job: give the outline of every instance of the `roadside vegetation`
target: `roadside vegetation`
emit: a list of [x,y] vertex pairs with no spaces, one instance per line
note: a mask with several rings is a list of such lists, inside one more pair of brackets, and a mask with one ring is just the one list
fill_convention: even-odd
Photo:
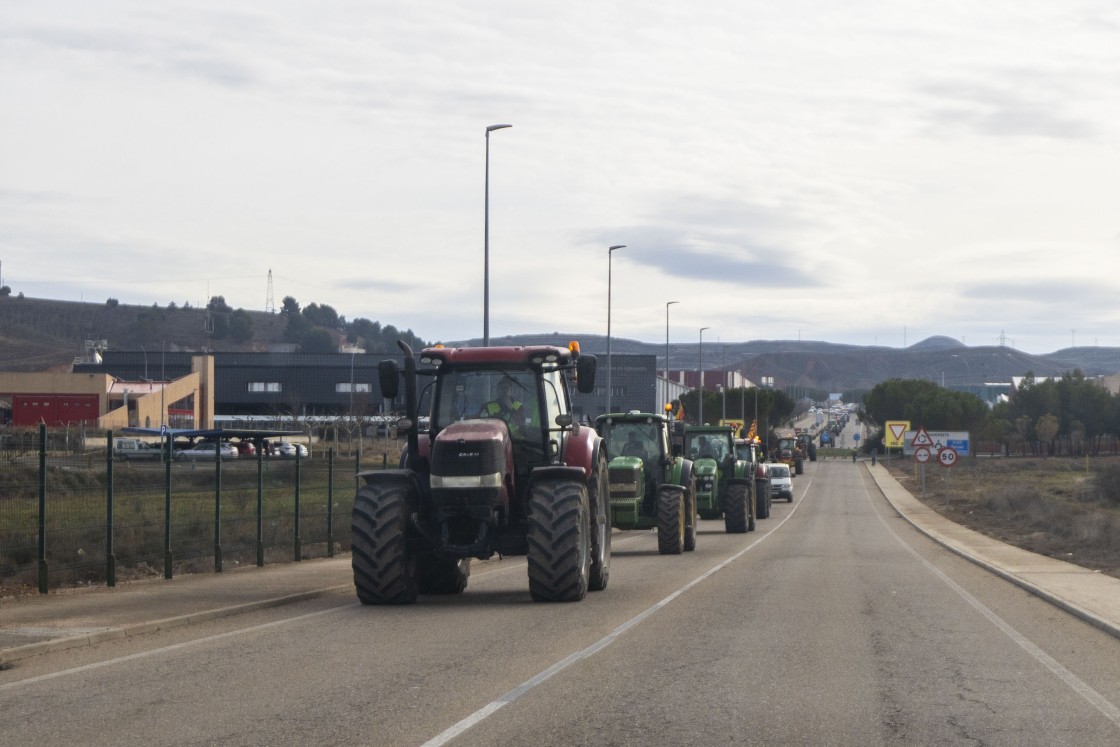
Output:
[[1063,560],[1120,578],[1120,456],[1069,458],[971,458],[960,460],[950,469],[927,464],[924,493],[921,484],[918,465],[911,459],[892,458],[889,471],[917,498],[952,521],[1022,549]]

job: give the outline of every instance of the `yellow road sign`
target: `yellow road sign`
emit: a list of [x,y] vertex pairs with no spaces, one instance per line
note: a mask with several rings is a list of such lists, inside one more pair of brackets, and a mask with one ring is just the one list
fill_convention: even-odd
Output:
[[910,421],[885,421],[884,445],[888,448],[900,448],[904,446],[904,434],[910,430]]

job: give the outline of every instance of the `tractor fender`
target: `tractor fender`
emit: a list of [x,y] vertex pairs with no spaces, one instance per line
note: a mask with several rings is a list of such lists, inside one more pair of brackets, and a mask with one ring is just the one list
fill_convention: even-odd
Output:
[[586,484],[586,471],[582,468],[564,465],[548,465],[533,469],[530,475],[528,490],[532,490],[534,484],[539,480],[550,480],[578,482],[582,484]]
[[415,499],[423,495],[425,491],[418,474],[412,470],[404,469],[391,469],[387,470],[375,470],[358,472],[356,476],[367,485],[390,485],[397,484],[402,485],[408,490],[408,494]]
[[566,466],[579,468],[583,470],[585,480],[590,478],[593,467],[596,463],[603,448],[603,440],[593,428],[581,428],[571,432],[566,440],[563,459]]

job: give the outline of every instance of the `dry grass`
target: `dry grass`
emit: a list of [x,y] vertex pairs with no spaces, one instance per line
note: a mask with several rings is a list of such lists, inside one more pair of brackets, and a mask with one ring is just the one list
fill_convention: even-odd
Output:
[[1120,457],[1097,457],[1087,460],[1083,458],[1021,459],[963,459],[950,470],[936,465],[926,465],[924,496],[914,461],[892,459],[891,472],[914,496],[951,520],[992,537],[1027,550],[1120,577],[1120,496],[1116,495],[1120,472]]

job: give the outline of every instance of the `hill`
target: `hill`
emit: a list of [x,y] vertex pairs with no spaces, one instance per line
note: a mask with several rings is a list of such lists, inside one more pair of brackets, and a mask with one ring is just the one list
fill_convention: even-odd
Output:
[[[705,343],[703,361],[705,370],[736,369],[753,382],[772,376],[776,387],[792,386],[839,392],[869,388],[888,378],[920,378],[950,385],[1006,382],[1029,371],[1038,376],[1058,376],[1078,368],[1088,376],[1120,373],[1120,348],[1083,347],[1069,348],[1045,355],[1033,355],[1003,346],[968,347],[949,337],[935,336],[903,349],[796,340],[761,340],[733,343]],[[0,369],[11,371],[68,370],[75,357],[85,354],[87,340],[105,340],[111,350],[141,350],[154,355],[162,351],[210,350],[220,352],[263,352],[292,350],[293,344],[285,340],[286,314],[248,311],[252,335],[243,342],[207,333],[207,309],[150,307],[108,303],[100,304],[0,296]],[[492,338],[494,345],[556,344],[561,346],[578,339],[585,353],[606,354],[605,336],[553,332]],[[659,369],[665,368],[665,345],[613,337],[612,353],[654,355]],[[697,369],[700,362],[699,343],[676,343],[669,346],[670,369]],[[371,353],[396,351],[389,337],[413,335],[374,323],[367,326],[381,338],[366,342]],[[344,333],[338,329],[325,329],[335,345],[343,343]],[[481,344],[480,338],[447,343],[451,345]]]

